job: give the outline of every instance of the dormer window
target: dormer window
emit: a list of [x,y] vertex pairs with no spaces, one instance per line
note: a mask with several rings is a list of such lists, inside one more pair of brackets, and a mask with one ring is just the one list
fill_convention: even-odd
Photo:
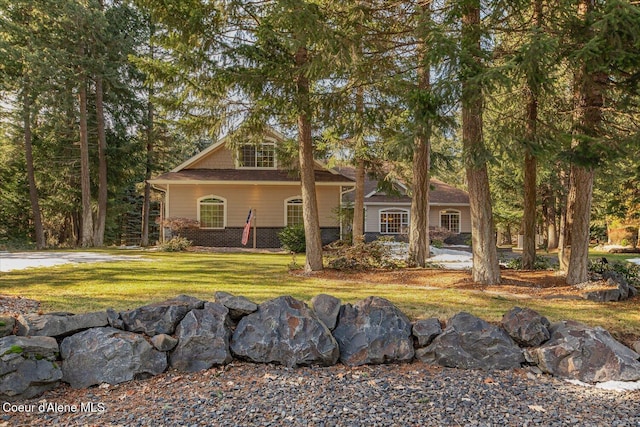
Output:
[[238,160],[238,166],[241,168],[259,168],[274,169],[276,166],[276,162],[275,143],[262,143],[258,145],[249,144],[240,146]]

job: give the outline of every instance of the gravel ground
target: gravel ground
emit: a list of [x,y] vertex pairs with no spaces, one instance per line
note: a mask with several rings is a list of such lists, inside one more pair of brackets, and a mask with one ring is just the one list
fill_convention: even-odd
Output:
[[[466,371],[433,367],[420,363],[349,368],[341,365],[327,368],[291,368],[235,362],[228,366],[191,374],[172,371],[147,380],[137,380],[115,386],[102,386],[84,390],[74,390],[65,385],[47,393],[39,398],[20,403],[34,406],[34,413],[19,413],[0,410],[0,426],[32,426],[36,425],[75,426],[336,426],[564,426],[640,426],[640,392],[613,392],[578,386],[546,376],[537,376],[524,370],[508,371]],[[38,405],[50,404],[44,413],[38,413]],[[94,404],[94,412],[88,412],[88,404]],[[73,414],[71,405],[77,405],[77,412]]]

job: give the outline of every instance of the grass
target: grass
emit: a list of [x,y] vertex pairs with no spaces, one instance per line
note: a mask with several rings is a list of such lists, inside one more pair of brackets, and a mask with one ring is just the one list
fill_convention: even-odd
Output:
[[[73,264],[0,273],[0,294],[20,296],[40,301],[44,312],[52,311],[87,312],[110,308],[124,310],[186,294],[206,300],[213,300],[215,292],[220,290],[244,296],[258,303],[278,296],[289,295],[307,302],[318,293],[328,293],[339,298],[345,303],[351,303],[371,295],[388,298],[412,319],[435,317],[445,319],[460,311],[466,311],[489,321],[499,321],[503,314],[515,306],[530,307],[553,320],[571,319],[595,326],[602,326],[617,335],[624,334],[640,336],[640,315],[637,299],[613,303],[597,303],[583,300],[531,299],[494,295],[479,291],[454,289],[433,289],[423,286],[324,279],[291,274],[287,269],[292,260],[291,255],[277,254],[224,253],[170,253],[139,251],[127,251],[126,255],[142,255],[144,260],[120,261],[86,264]],[[124,255],[121,250],[102,251]],[[302,263],[303,259],[298,255],[297,263]]]

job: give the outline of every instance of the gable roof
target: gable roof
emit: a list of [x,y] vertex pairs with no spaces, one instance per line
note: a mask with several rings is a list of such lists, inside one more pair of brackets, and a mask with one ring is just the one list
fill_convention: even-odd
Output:
[[[185,169],[225,146],[228,141],[232,138],[232,134],[227,134],[221,139],[193,156],[171,170],[171,172],[179,172]],[[287,138],[282,133],[269,126],[266,125],[265,138],[278,142],[284,141]],[[319,161],[314,159],[314,162],[317,167],[327,170],[331,173],[335,174],[339,173],[334,170],[329,169],[326,165]]]
[[[469,205],[469,196],[467,192],[452,186],[438,179],[432,178],[430,180],[429,203],[433,205]],[[365,204],[383,203],[388,204],[388,203],[411,204],[411,197],[405,194],[395,195],[390,195],[382,191],[378,191],[378,181],[365,174]],[[347,176],[355,181],[355,169],[351,167],[341,167],[336,169],[343,175]],[[353,201],[354,192],[345,194],[349,201]],[[405,188],[406,188],[401,182],[395,182]]]

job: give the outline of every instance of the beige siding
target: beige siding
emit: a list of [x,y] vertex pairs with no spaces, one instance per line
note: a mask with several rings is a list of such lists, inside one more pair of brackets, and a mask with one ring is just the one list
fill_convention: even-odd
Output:
[[[178,185],[172,184],[168,193],[169,204],[167,217],[183,217],[197,219],[197,200],[202,197],[212,195],[226,199],[227,221],[227,227],[237,227],[244,226],[249,208],[255,208],[257,213],[257,227],[283,227],[285,222],[285,200],[291,197],[301,196],[300,185]],[[318,205],[320,217],[320,227],[333,227],[338,225],[333,211],[339,204],[340,186],[317,186]]]
[[[455,210],[460,211],[461,219],[461,233],[471,233],[470,212],[470,208],[467,206],[442,206],[432,205],[430,208],[430,216],[429,214],[430,227],[438,227],[440,224],[440,211],[445,210]],[[392,208],[407,209],[405,210],[410,211],[410,205],[367,205],[365,212],[365,232],[375,233],[380,231],[379,222],[379,214],[380,210]]]
[[235,169],[235,164],[233,152],[227,149],[225,145],[221,147],[188,167],[185,169]]

